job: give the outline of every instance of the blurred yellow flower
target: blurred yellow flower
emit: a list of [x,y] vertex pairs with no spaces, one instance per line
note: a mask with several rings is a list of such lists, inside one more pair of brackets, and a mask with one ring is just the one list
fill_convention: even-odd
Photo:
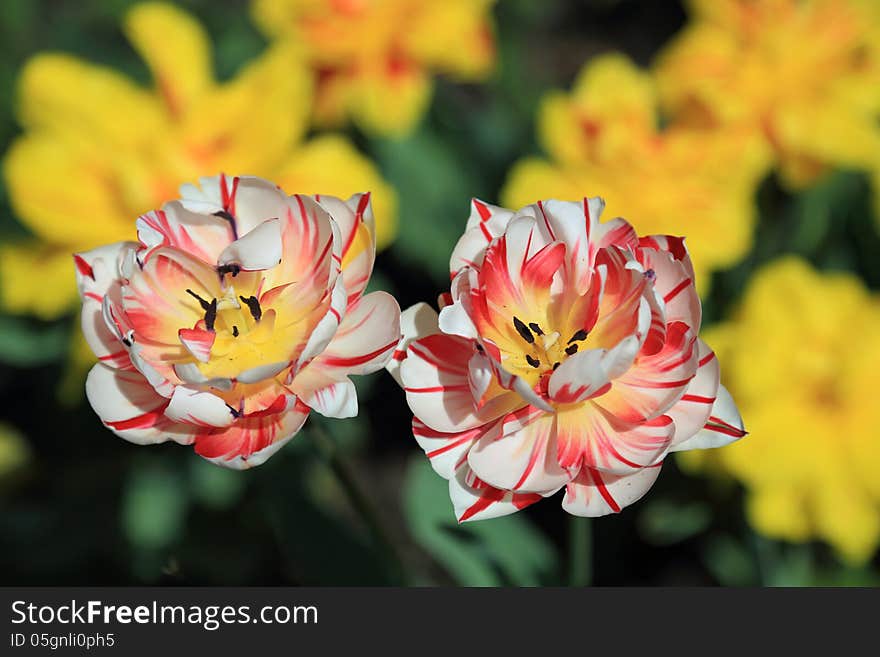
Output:
[[880,438],[877,428],[875,403],[880,383],[880,297],[870,293],[856,276],[848,273],[819,273],[797,257],[785,257],[756,272],[733,319],[702,332],[725,365],[721,377],[738,402],[751,436],[733,445],[701,454],[690,453],[681,460],[689,468],[725,473],[741,481],[747,489],[747,514],[754,527],[765,535],[798,542],[817,538],[828,542],[847,562],[860,563],[870,558],[880,541]]
[[489,12],[495,0],[253,0],[253,18],[269,37],[291,39],[303,44],[318,81],[313,119],[322,126],[339,126],[350,118],[366,131],[383,135],[399,136],[410,132],[427,107],[432,89],[432,73],[441,73],[462,81],[483,80],[492,70],[495,58],[493,26]]
[[809,184],[829,166],[865,168],[878,159],[880,140],[880,2],[868,0],[690,0],[692,21],[658,58],[657,72],[663,105],[676,119],[703,126],[742,126],[762,135],[775,152],[783,180],[794,189]]
[[606,199],[608,215],[637,219],[639,233],[686,235],[701,291],[705,291],[711,270],[732,266],[750,250],[756,213],[754,190],[766,171],[769,156],[760,141],[737,131],[703,131],[673,125],[659,130],[656,92],[652,78],[621,55],[609,54],[594,59],[580,72],[571,95],[554,91],[543,100],[538,119],[539,138],[550,159],[526,158],[514,166],[500,195],[502,205],[518,208],[542,198],[577,198],[597,194]]
[[278,44],[223,84],[213,77],[209,39],[199,22],[181,10],[160,2],[136,5],[124,18],[125,33],[152,72],[155,88],[146,90],[117,72],[63,54],[42,53],[25,64],[18,89],[18,115],[24,131],[5,155],[3,171],[14,211],[37,238],[27,244],[0,244],[0,302],[8,311],[33,313],[49,319],[70,309],[77,298],[70,254],[105,243],[132,238],[132,219],[176,195],[179,184],[224,171],[265,176],[287,189],[344,196],[360,191],[374,192],[379,246],[387,245],[395,233],[396,197],[373,164],[340,135],[324,135],[303,143],[311,101],[310,73],[289,44]]
[[0,479],[18,469],[29,461],[32,455],[31,450],[25,438],[13,427],[0,421]]

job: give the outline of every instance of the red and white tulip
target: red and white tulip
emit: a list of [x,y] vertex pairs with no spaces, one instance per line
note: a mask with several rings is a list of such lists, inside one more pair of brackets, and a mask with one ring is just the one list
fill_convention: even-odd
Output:
[[94,410],[114,433],[136,444],[152,444],[169,440],[192,445],[202,457],[229,468],[247,468],[263,462],[298,432],[311,410],[336,418],[355,416],[358,409],[355,388],[348,376],[371,373],[385,366],[400,339],[399,308],[394,298],[382,291],[363,295],[375,259],[375,234],[369,194],[358,194],[345,201],[329,196],[289,196],[267,181],[253,177],[228,178],[222,175],[181,187],[182,197],[137,219],[138,242],[117,243],[75,255],[78,285],[83,304],[82,329],[100,362],[89,373],[85,391]]
[[451,293],[442,295],[440,316],[423,303],[402,313],[403,338],[389,367],[403,387],[414,416],[412,431],[437,472],[449,481],[450,495],[459,521],[489,518],[514,512],[564,488],[563,509],[578,516],[600,516],[617,511],[641,498],[656,480],[664,457],[672,451],[720,446],[746,435],[736,405],[719,381],[719,365],[712,350],[698,338],[702,308],[695,289],[692,265],[683,239],[669,236],[639,237],[631,225],[619,218],[600,224],[603,201],[595,197],[579,203],[550,200],[512,211],[474,200],[466,230],[451,257]]

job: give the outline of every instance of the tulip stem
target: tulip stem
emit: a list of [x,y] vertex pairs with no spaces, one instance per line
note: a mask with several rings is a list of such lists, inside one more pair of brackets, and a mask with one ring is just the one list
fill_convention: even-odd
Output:
[[354,509],[361,517],[371,534],[375,545],[381,552],[394,585],[407,585],[408,578],[401,556],[378,512],[362,489],[350,466],[340,452],[335,441],[325,429],[314,421],[307,433],[317,452],[330,468]]
[[590,586],[592,578],[592,542],[591,519],[586,517],[570,516],[569,521],[569,585],[579,587]]

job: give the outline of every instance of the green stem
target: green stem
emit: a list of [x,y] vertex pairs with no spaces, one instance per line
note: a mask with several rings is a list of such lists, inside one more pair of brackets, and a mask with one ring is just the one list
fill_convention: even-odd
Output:
[[585,517],[571,516],[569,520],[569,585],[578,587],[589,586],[592,580],[592,543],[591,520]]
[[400,554],[380,516],[359,484],[350,467],[341,454],[334,440],[320,424],[313,422],[307,433],[315,449],[331,469],[355,510],[362,518],[373,538],[375,544],[381,553],[394,583],[400,585],[405,585],[408,581],[407,573]]

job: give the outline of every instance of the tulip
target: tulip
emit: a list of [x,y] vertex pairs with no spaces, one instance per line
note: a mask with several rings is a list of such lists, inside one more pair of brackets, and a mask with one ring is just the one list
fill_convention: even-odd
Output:
[[355,416],[358,410],[356,391],[349,377],[377,371],[386,364],[400,338],[397,302],[385,292],[364,293],[375,257],[375,230],[369,194],[358,194],[345,201],[329,196],[289,196],[263,178],[218,176],[181,188],[182,197],[137,219],[137,242],[121,242],[74,255],[78,287],[83,304],[82,327],[85,338],[99,360],[87,377],[86,394],[104,424],[122,438],[141,445],[170,441],[193,445],[198,455],[228,468],[248,468],[262,463],[299,432],[311,409],[335,419]]
[[698,338],[702,313],[690,258],[682,238],[667,236],[638,237],[632,226],[621,218],[599,223],[604,201],[595,197],[579,203],[548,200],[513,211],[474,200],[466,229],[451,257],[452,291],[442,296],[439,315],[423,303],[408,309],[402,316],[403,337],[388,368],[402,384],[412,412],[414,436],[439,474],[449,480],[449,491],[459,522],[508,514],[564,489],[563,509],[577,516],[599,516],[619,511],[644,495],[657,478],[664,458],[670,451],[721,446],[745,435],[741,419],[729,392],[719,384],[719,365],[712,350]]

